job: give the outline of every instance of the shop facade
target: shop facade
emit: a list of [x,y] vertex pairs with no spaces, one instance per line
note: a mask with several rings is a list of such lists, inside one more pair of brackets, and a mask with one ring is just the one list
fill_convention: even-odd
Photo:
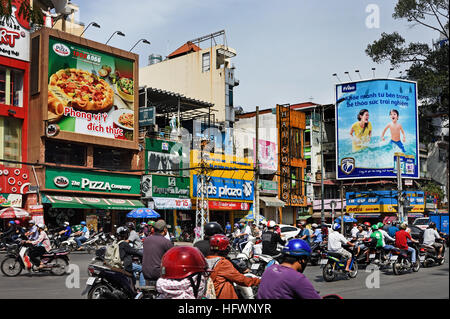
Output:
[[27,197],[30,190],[30,169],[23,163],[28,161],[27,151],[29,92],[30,52],[30,26],[26,20],[18,16],[18,8],[20,4],[13,0],[11,3],[13,7],[13,15],[10,20],[3,19],[0,23],[0,27],[2,34],[2,41],[0,41],[0,160],[0,208],[13,207],[26,208]]
[[277,214],[277,210],[281,208],[281,209],[285,206],[285,202],[281,201],[277,196],[278,192],[278,184],[276,181],[264,180],[259,179],[259,186],[260,213],[268,220],[276,220]]

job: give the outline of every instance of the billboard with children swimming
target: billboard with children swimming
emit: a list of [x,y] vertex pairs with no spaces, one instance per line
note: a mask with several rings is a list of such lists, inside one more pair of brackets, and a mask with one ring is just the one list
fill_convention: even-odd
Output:
[[397,174],[397,157],[400,158],[400,168],[403,178],[419,178],[418,125],[417,96],[417,82],[392,79],[375,79],[337,84],[335,88],[336,108],[336,165],[338,179],[377,178],[395,178]]

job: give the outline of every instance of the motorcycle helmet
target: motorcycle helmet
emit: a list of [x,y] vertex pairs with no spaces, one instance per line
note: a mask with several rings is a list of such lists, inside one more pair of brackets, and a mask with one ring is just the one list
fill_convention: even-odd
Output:
[[318,225],[315,223],[314,223],[310,226],[313,228],[318,228]]
[[311,254],[311,249],[308,243],[305,241],[301,239],[292,239],[283,247],[282,252],[283,255],[292,256],[304,256],[309,257]]
[[83,222],[80,222],[80,224],[86,226],[86,222],[85,221],[81,221]]
[[132,222],[128,222],[127,221],[126,226],[129,230],[134,230],[135,228],[135,224]]
[[150,221],[149,220],[147,224],[151,226],[153,226],[155,222],[151,220]]
[[191,275],[199,273],[204,273],[208,271],[208,266],[206,261],[200,250],[194,247],[186,246],[177,246],[171,248],[162,256],[161,267],[162,278],[169,279],[183,279]]
[[210,247],[211,251],[226,251],[229,247],[230,242],[228,238],[225,235],[221,234],[216,234],[212,236],[209,241],[210,243]]
[[40,223],[36,225],[38,226],[37,227],[43,230],[45,229],[45,225],[41,223]]
[[14,225],[15,225],[15,222],[14,221],[10,221],[9,224]]
[[436,224],[434,222],[430,222],[429,224],[429,228],[436,228]]
[[378,225],[377,224],[373,224],[375,225],[371,225],[373,226],[371,227],[373,231],[379,230],[378,229]]
[[224,234],[224,232],[222,226],[216,222],[210,222],[204,225],[204,234],[209,237],[214,235],[217,234]]
[[130,232],[128,228],[122,226],[117,228],[116,233],[119,238],[128,238],[129,234],[129,232]]
[[340,229],[341,227],[339,223],[335,223],[333,226],[333,230],[336,231]]
[[31,220],[28,221],[29,224],[35,225],[35,221],[31,219]]
[[362,224],[368,227],[372,226],[371,225],[370,222],[365,222]]
[[16,225],[20,225],[20,221],[19,220],[15,220],[14,222]]
[[274,228],[276,225],[275,221],[271,220],[269,220],[267,224],[267,227],[270,228]]
[[407,224],[405,223],[401,223],[399,227],[401,229],[406,230],[407,226]]
[[69,226],[70,225],[69,222],[65,221],[64,224],[64,226]]
[[383,227],[385,225],[381,222],[380,221],[377,225],[379,229]]

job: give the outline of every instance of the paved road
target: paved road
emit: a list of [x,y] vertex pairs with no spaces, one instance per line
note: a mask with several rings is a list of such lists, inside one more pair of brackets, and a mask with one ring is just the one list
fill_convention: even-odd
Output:
[[[418,273],[409,273],[399,276],[393,275],[391,271],[381,272],[379,278],[379,288],[367,288],[366,283],[368,276],[373,274],[360,269],[358,276],[354,279],[347,279],[343,277],[336,281],[330,283],[324,282],[319,266],[309,266],[304,273],[311,281],[321,295],[336,293],[347,299],[425,299],[429,298],[438,299],[442,298],[449,299],[449,265],[447,252],[446,256],[447,262],[442,266],[427,268],[421,268]],[[7,299],[32,299],[36,298],[47,299],[75,299],[86,298],[80,295],[88,278],[87,266],[93,256],[83,252],[77,252],[70,255],[70,262],[79,269],[79,280],[75,280],[74,272],[69,276],[58,277],[46,274],[39,274],[31,276],[24,273],[15,278],[9,278],[0,273],[0,298]],[[376,284],[376,281],[369,278],[369,283]],[[0,254],[0,260],[4,259],[4,254]]]

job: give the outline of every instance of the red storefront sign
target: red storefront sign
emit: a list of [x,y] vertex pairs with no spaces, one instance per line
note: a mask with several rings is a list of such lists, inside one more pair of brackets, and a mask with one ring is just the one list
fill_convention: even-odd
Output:
[[212,210],[248,210],[250,209],[250,205],[249,203],[235,202],[231,202],[213,201],[209,201],[209,209]]

